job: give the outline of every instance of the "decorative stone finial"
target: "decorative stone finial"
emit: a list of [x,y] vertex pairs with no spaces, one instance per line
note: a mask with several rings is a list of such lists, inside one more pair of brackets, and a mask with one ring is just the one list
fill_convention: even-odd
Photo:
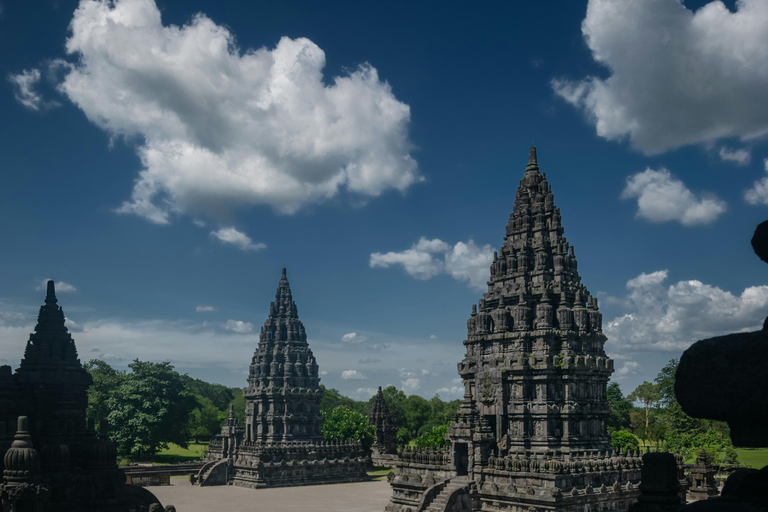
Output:
[[55,286],[53,280],[47,280],[47,291],[45,301],[46,304],[57,304],[57,299],[55,295]]
[[286,268],[282,268],[282,272],[281,277],[285,277],[287,278]]
[[537,170],[539,169],[537,158],[537,152],[536,147],[532,145],[529,150],[529,159],[527,164],[526,171]]

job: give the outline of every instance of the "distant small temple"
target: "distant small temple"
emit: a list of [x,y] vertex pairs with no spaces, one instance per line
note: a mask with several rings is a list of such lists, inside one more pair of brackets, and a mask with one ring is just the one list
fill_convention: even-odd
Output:
[[398,427],[386,404],[381,387],[379,387],[372,407],[368,417],[369,423],[375,427],[375,438],[372,447],[372,453],[371,457],[374,464],[384,466],[393,466],[397,456],[397,441],[396,436]]
[[81,365],[74,342],[65,325],[64,313],[57,300],[53,281],[48,281],[45,304],[41,306],[35,331],[30,336],[19,367],[13,375],[10,366],[0,366],[0,469],[2,473],[0,496],[3,511],[68,511],[123,512],[147,510],[152,503],[159,503],[156,497],[145,489],[124,483],[125,477],[117,466],[117,450],[108,437],[108,426],[104,422],[98,434],[92,424],[86,424],[87,389],[92,383],[92,377]]
[[308,344],[304,326],[299,318],[286,273],[283,269],[274,300],[260,334],[260,340],[249,367],[248,387],[244,393],[246,401],[246,423],[243,427],[235,418],[233,408],[221,432],[210,442],[206,463],[194,479],[200,486],[228,484],[256,488],[351,482],[365,479],[370,460],[358,442],[324,441],[321,432],[320,402],[323,394],[320,384],[318,365]]
[[555,205],[550,183],[539,169],[536,148],[531,146],[526,170],[517,190],[513,212],[509,216],[503,244],[492,260],[488,290],[473,308],[467,324],[466,356],[457,366],[465,388],[462,406],[447,430],[450,449],[406,449],[400,452],[394,475],[390,479],[393,492],[387,511],[508,511],[512,512],[626,510],[637,497],[641,463],[640,453],[617,453],[610,445],[606,422],[610,411],[606,396],[607,381],[613,370],[613,361],[605,354],[602,321],[597,302],[580,280],[574,251],[564,237],[560,211]]

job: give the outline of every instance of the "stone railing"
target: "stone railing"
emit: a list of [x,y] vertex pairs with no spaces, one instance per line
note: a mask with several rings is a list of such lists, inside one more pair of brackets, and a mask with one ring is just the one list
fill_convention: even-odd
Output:
[[427,448],[406,446],[405,448],[399,447],[398,452],[398,457],[401,462],[407,462],[423,464],[427,464],[441,466],[447,466],[451,464],[450,449],[443,447],[435,447]]
[[610,451],[604,452],[579,452],[567,454],[528,455],[522,457],[518,454],[505,456],[491,456],[488,460],[488,468],[503,471],[566,474],[586,473],[619,470],[620,469],[632,470],[642,468],[642,459],[639,451],[630,451],[626,453]]
[[263,462],[270,462],[318,460],[334,460],[364,458],[365,454],[360,444],[356,442],[334,441],[302,442],[294,441],[272,445],[250,442],[243,442],[238,449],[239,455],[252,458],[256,457]]

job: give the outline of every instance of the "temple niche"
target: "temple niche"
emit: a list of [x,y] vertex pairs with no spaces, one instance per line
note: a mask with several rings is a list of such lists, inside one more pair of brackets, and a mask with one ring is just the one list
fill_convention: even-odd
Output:
[[19,368],[12,374],[10,366],[0,366],[0,468],[3,477],[0,489],[3,511],[67,511],[120,512],[147,510],[150,505],[158,502],[157,498],[145,489],[124,483],[126,478],[117,465],[117,452],[108,435],[108,425],[104,422],[97,433],[92,423],[86,423],[87,389],[92,383],[91,376],[81,365],[74,342],[65,325],[64,313],[57,300],[53,281],[48,281],[45,303],[40,309],[37,324],[27,343]]
[[527,168],[518,188],[501,249],[494,254],[488,287],[467,322],[466,356],[457,366],[465,388],[462,406],[447,431],[450,448],[441,451],[407,450],[401,452],[394,476],[390,480],[394,492],[386,511],[426,510],[561,511],[626,510],[638,495],[641,460],[639,453],[622,453],[612,450],[606,424],[609,412],[605,389],[614,364],[604,351],[605,340],[597,299],[591,295],[579,276],[574,248],[567,241],[549,181],[539,170],[536,148],[531,146]]
[[206,463],[193,480],[202,485],[230,484],[254,488],[350,482],[365,479],[370,460],[358,442],[324,441],[321,432],[320,402],[323,394],[320,384],[318,365],[308,344],[304,326],[299,318],[286,273],[283,269],[274,300],[260,334],[260,340],[249,366],[248,388],[243,392],[246,402],[245,425],[240,425],[232,411],[221,432],[210,443]]

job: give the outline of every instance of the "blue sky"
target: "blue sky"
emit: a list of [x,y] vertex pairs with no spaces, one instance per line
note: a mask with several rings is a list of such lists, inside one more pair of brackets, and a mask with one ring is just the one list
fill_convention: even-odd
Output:
[[241,387],[282,268],[287,267],[295,298],[326,384],[360,400],[386,384],[425,396],[460,397],[455,363],[462,359],[467,317],[481,294],[493,250],[499,247],[532,141],[551,185],[584,282],[600,300],[609,354],[617,360],[614,378],[627,393],[699,338],[760,327],[768,309],[768,271],[752,252],[748,241],[768,206],[768,5],[760,0],[725,2],[643,0],[466,4],[438,2],[220,2],[154,0],[0,2],[0,148],[3,156],[0,189],[0,363],[17,365],[43,296],[42,280],[53,277],[83,361],[97,356],[120,368],[133,359],[167,360],[192,376]]

